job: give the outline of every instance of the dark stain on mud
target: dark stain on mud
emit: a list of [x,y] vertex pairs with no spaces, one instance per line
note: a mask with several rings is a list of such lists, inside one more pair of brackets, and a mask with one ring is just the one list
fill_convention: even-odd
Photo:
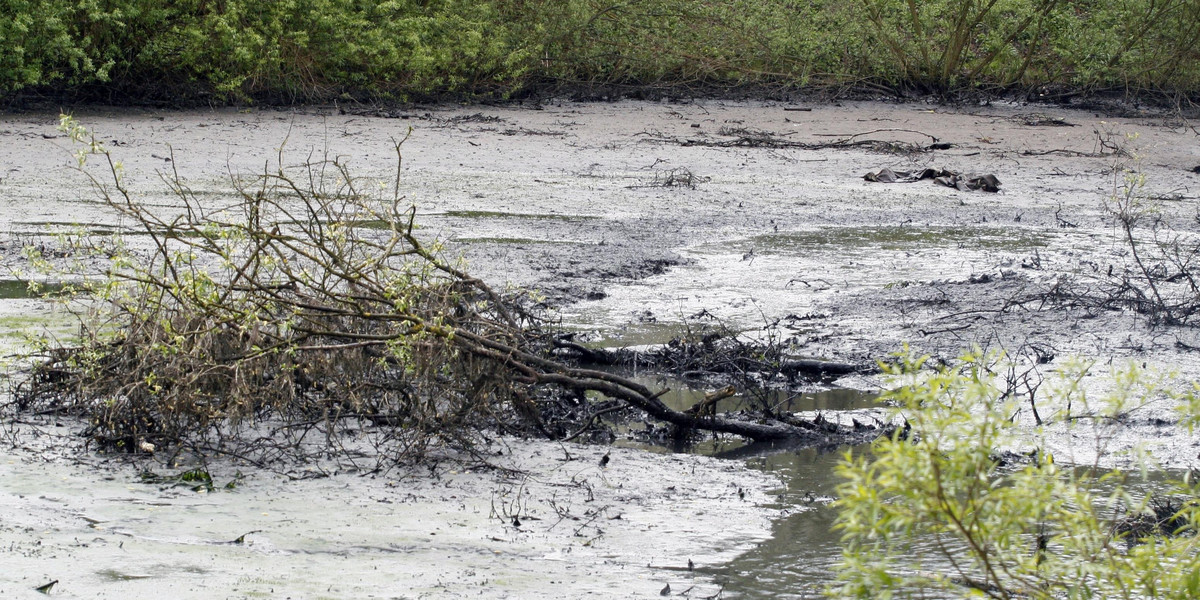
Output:
[[473,219],[525,219],[539,221],[553,221],[578,222],[599,219],[600,217],[588,215],[564,214],[530,214],[477,210],[456,210],[442,213],[443,216]]
[[570,239],[454,238],[450,245],[451,251],[461,250],[468,265],[488,264],[488,269],[507,273],[511,278],[530,282],[526,286],[545,298],[547,305],[561,306],[584,300],[598,300],[607,297],[606,286],[618,283],[628,283],[664,273],[670,268],[686,263],[685,259],[674,252],[624,244],[590,243]]
[[881,227],[828,227],[817,230],[763,235],[749,238],[755,249],[765,253],[791,254],[816,250],[839,250],[869,248],[884,250],[901,250],[924,249],[932,247],[963,247],[1011,250],[1024,250],[1048,245],[1045,237],[1037,232],[1012,228],[971,228],[940,226],[929,227],[909,226],[885,226]]

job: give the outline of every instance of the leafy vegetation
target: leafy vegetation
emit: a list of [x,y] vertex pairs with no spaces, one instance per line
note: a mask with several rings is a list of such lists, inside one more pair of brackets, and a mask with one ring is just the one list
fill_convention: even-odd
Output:
[[[1161,497],[1135,492],[1142,482],[1137,473],[1060,466],[1028,423],[1020,425],[1022,404],[1035,401],[1009,393],[983,357],[972,356],[957,370],[920,371],[920,361],[910,361],[892,371],[908,383],[887,394],[907,421],[907,427],[888,438],[878,440],[866,456],[847,458],[840,468],[839,526],[846,541],[839,586],[830,592],[839,597],[878,598],[919,597],[1062,598],[1194,598],[1200,595],[1200,539],[1194,534],[1200,511],[1192,475],[1161,485]],[[1172,396],[1158,379],[1133,367],[1115,375],[1111,393],[1092,399],[1080,383],[1088,365],[1070,369],[1038,400],[1045,425],[1089,427],[1088,423],[1121,418],[1150,399],[1175,398],[1187,414],[1197,415],[1195,391]]]
[[0,0],[0,94],[49,92],[169,102],[288,102],[342,99],[399,100],[440,97],[505,97],[563,87],[607,93],[614,85],[708,90],[739,86],[780,89],[802,86],[879,86],[943,93],[978,88],[1114,88],[1196,94],[1200,85],[1200,0],[963,0],[815,0],[811,2],[730,0],[645,0],[620,4],[593,0],[393,0],[381,3],[350,0],[294,0],[266,3],[243,0],[187,0],[172,3],[143,0]]

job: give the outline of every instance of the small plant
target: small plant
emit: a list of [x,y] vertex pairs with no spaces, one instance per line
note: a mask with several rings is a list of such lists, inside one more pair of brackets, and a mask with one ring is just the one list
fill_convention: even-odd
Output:
[[1161,199],[1146,193],[1146,176],[1135,168],[1119,165],[1114,169],[1116,180],[1113,193],[1106,199],[1104,208],[1118,227],[1131,264],[1121,269],[1109,268],[1106,276],[1110,283],[1108,292],[1111,304],[1123,304],[1149,317],[1152,324],[1188,325],[1200,311],[1200,243],[1194,234],[1176,229],[1161,211]]
[[202,467],[198,467],[173,474],[160,474],[147,470],[142,472],[139,477],[141,483],[166,487],[184,487],[196,492],[212,492],[218,489],[233,490],[237,488],[244,476],[240,472],[236,473],[230,481],[218,487],[209,471]]
[[695,175],[691,170],[685,167],[680,167],[662,171],[655,171],[655,177],[651,187],[685,187],[689,189],[695,189],[698,183],[707,182],[709,178]]
[[432,443],[469,447],[475,427],[492,420],[520,428],[521,415],[535,416],[537,410],[510,412],[509,401],[532,403],[502,375],[504,362],[484,357],[511,342],[536,348],[540,334],[535,317],[438,256],[438,244],[419,241],[397,179],[390,191],[355,178],[341,161],[315,162],[297,176],[280,169],[251,180],[235,180],[235,204],[209,210],[177,176],[164,178],[179,202],[178,214],[159,214],[138,203],[124,186],[122,166],[87,130],[67,116],[61,126],[79,144],[78,163],[86,174],[90,158],[106,162],[108,179],[92,178],[106,204],[140,228],[150,242],[149,250],[121,246],[83,304],[83,337],[78,346],[47,346],[29,379],[18,389],[18,405],[84,415],[90,422],[88,437],[99,448],[132,453],[225,452],[252,459],[306,455],[339,446],[342,432],[370,425],[380,426],[372,440],[386,462],[419,458]]
[[[1108,149],[1101,152],[1121,157],[1112,169],[1114,178],[1112,192],[1103,200],[1103,212],[1113,225],[1120,247],[1106,265],[1084,260],[1080,262],[1081,270],[1072,277],[1063,278],[1047,292],[1046,299],[1058,305],[1113,310],[1130,310],[1145,316],[1151,326],[1195,327],[1200,313],[1200,239],[1192,228],[1200,217],[1181,222],[1181,218],[1163,210],[1165,197],[1148,192],[1146,175],[1137,168],[1138,155],[1126,149],[1127,143],[1136,139],[1137,135],[1126,135],[1122,144],[1109,137],[1101,142]],[[1060,228],[1075,228],[1079,224],[1067,220],[1060,209],[1053,214]],[[1040,261],[1022,264],[1028,268],[1039,268]]]

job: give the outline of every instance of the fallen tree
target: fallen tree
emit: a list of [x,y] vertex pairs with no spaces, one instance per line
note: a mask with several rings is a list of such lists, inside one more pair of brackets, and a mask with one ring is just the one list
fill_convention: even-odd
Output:
[[138,453],[180,449],[225,452],[264,459],[343,448],[347,438],[369,434],[381,456],[396,460],[419,458],[431,444],[445,442],[468,449],[484,430],[568,437],[570,415],[585,428],[616,402],[682,429],[729,433],[756,440],[816,438],[817,443],[839,433],[837,425],[787,416],[703,414],[674,410],[659,400],[661,394],[617,373],[587,368],[564,358],[529,295],[518,291],[499,292],[440,255],[440,245],[421,241],[400,185],[401,141],[396,143],[397,171],[389,190],[376,184],[364,190],[341,159],[310,160],[290,173],[281,151],[276,169],[249,180],[235,178],[236,202],[216,208],[204,205],[177,172],[163,177],[179,205],[170,215],[137,202],[123,183],[119,163],[80,126],[64,116],[63,128],[87,146],[79,161],[98,156],[108,164],[103,177],[91,176],[99,195],[148,243],[144,248],[106,247],[111,262],[107,277],[92,285],[79,344],[47,347],[13,397],[18,411],[84,415],[90,422],[86,437],[102,447]]

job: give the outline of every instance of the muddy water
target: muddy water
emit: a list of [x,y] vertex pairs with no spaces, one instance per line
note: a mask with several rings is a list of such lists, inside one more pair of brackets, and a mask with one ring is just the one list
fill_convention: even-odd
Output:
[[39,283],[31,287],[29,281],[11,279],[9,280],[0,280],[0,300],[38,298],[52,296],[63,291],[65,284],[59,283]]
[[850,448],[810,449],[781,453],[749,461],[751,465],[782,476],[785,486],[779,494],[779,505],[787,514],[774,522],[771,539],[739,557],[719,570],[731,589],[738,590],[745,598],[816,598],[829,583],[842,551],[838,534],[832,527],[837,513],[829,504],[837,484],[833,469]]
[[[818,597],[832,581],[832,573],[840,558],[839,534],[831,528],[837,515],[831,504],[838,481],[833,470],[847,453],[862,452],[864,448],[836,447],[793,449],[763,445],[746,445],[734,438],[699,443],[683,451],[744,461],[750,466],[778,477],[782,485],[770,491],[772,507],[780,510],[780,517],[774,520],[770,538],[726,564],[707,569],[724,588],[727,597],[753,599],[785,598],[794,599]],[[781,409],[797,412],[816,411],[842,411],[880,407],[876,393],[845,389],[832,389],[808,393],[771,392],[764,400]],[[683,410],[702,400],[707,390],[680,380],[666,377],[636,377],[639,382],[656,390],[670,388],[660,398],[672,408]],[[765,398],[738,396],[718,403],[718,410],[735,410],[762,402]],[[618,443],[658,451],[664,449],[640,444]]]
[[[785,484],[777,498],[786,515],[774,521],[771,538],[715,571],[737,598],[769,598],[808,599],[822,597],[822,592],[832,583],[841,552],[838,532],[833,529],[837,512],[827,503],[834,498],[838,482],[832,471],[846,454],[859,454],[865,449],[843,447],[834,449],[810,449],[776,454],[747,461],[753,466],[780,475]],[[1125,487],[1135,499],[1162,493],[1169,489],[1168,476],[1180,481],[1185,473],[1156,471],[1144,478],[1134,473],[1122,478]],[[914,540],[913,548],[922,558],[910,566],[945,573],[956,573],[954,566],[947,561],[937,559],[945,550],[944,543],[931,540]],[[1118,480],[1103,480],[1111,471],[1079,469],[1075,476],[1094,482],[1090,489],[1096,498],[1107,498]],[[927,591],[911,590],[912,597],[939,598]],[[962,595],[947,595],[946,598],[958,598]],[[1107,518],[1118,518],[1114,513]]]
[[[838,482],[833,470],[847,452],[862,452],[861,448],[837,447],[820,449],[784,450],[761,457],[746,459],[748,465],[780,477],[783,486],[772,490],[772,506],[781,510],[781,516],[773,521],[769,538],[725,564],[705,569],[725,591],[724,597],[763,600],[776,598],[795,599],[818,598],[834,580],[835,569],[841,557],[840,534],[833,529],[837,511],[831,505]],[[707,445],[693,450],[700,452],[738,452],[736,447]]]

